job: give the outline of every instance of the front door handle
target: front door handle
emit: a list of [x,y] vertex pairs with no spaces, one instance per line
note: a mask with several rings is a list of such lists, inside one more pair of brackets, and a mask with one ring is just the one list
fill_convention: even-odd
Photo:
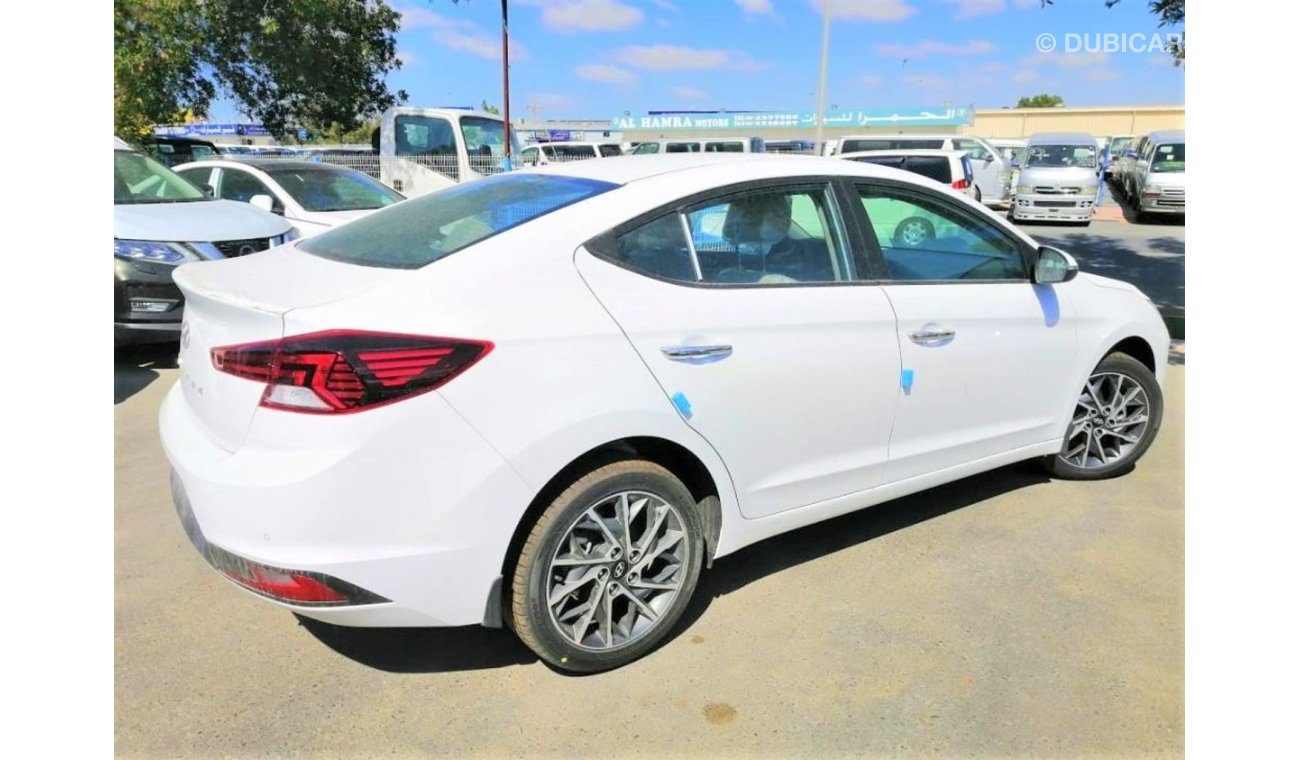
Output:
[[955,331],[950,329],[932,328],[927,327],[914,332],[910,333],[909,337],[915,343],[922,345],[937,345],[944,344],[951,341],[955,336]]
[[724,359],[732,354],[732,347],[728,345],[697,345],[695,346],[670,346],[661,348],[662,353],[671,360],[692,363],[704,363]]

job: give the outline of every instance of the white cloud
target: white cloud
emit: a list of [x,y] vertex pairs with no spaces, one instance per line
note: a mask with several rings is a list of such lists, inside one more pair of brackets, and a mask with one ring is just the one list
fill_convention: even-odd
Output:
[[1018,8],[1023,9],[1036,7],[1041,8],[1042,6],[1042,0],[1013,0],[1014,5]]
[[[434,40],[445,47],[489,60],[501,60],[501,39],[497,36],[486,34],[475,26],[470,29],[455,28],[438,30],[433,33]],[[530,57],[528,51],[523,45],[512,40],[510,44],[510,59],[512,63],[522,63],[528,61]]]
[[882,86],[885,81],[885,77],[878,75],[865,75],[861,77],[861,81],[869,87],[873,88]]
[[447,18],[422,7],[395,7],[401,17],[401,29],[407,31],[428,28],[439,29],[456,27],[475,26],[472,22]]
[[705,50],[679,46],[663,45],[653,46],[632,46],[623,48],[616,52],[616,58],[626,64],[639,68],[661,71],[720,68],[728,63],[728,52],[721,50]]
[[676,13],[680,11],[678,6],[668,0],[653,0],[654,4],[661,9],[671,12]]
[[620,67],[608,64],[587,64],[577,67],[574,71],[576,76],[582,79],[593,81],[617,84],[625,84],[635,82],[638,77],[633,73]]
[[945,0],[946,4],[958,6],[955,19],[960,20],[1001,12],[1006,9],[1005,0]]
[[1116,70],[1109,68],[1097,68],[1089,71],[1086,77],[1088,81],[1095,82],[1107,82],[1118,81],[1122,79],[1122,75]]
[[396,55],[403,65],[404,69],[421,63],[423,59],[418,55],[411,51],[407,50],[399,50]]
[[[903,0],[831,0],[831,11],[833,18],[855,21],[900,21],[915,14],[918,10]],[[823,12],[823,0],[809,0],[810,7],[819,15]]]
[[1013,83],[1022,84],[1037,81],[1039,77],[1037,72],[1031,69],[1021,69],[1014,74],[1012,79]]
[[771,0],[735,0],[736,4],[741,7],[746,16],[759,16],[766,15],[775,16],[775,10]]
[[554,31],[567,32],[610,31],[626,29],[640,24],[646,16],[640,9],[625,4],[617,0],[515,0],[521,4],[541,7],[543,24]]
[[1095,66],[1104,66],[1110,63],[1110,56],[1103,52],[1045,53],[1041,52],[1021,59],[1021,66],[1034,66],[1046,64],[1072,68]]
[[665,19],[661,18],[657,18],[655,22],[657,27],[662,28],[668,28],[672,26],[671,22]]
[[675,97],[687,100],[705,100],[711,97],[709,93],[692,87],[678,86],[680,87],[670,87],[669,92]]
[[956,44],[927,40],[914,44],[899,44],[895,43],[876,45],[876,52],[884,56],[898,58],[918,59],[933,54],[948,56],[979,55],[991,52],[996,48],[993,44],[985,40],[973,40],[964,43]]

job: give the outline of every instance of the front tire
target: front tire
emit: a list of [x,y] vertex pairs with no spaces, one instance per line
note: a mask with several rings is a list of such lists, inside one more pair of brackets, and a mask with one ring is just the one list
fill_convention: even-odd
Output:
[[1158,431],[1163,416],[1163,400],[1161,390],[1151,370],[1129,355],[1116,352],[1109,355],[1094,369],[1078,396],[1061,452],[1044,460],[1049,472],[1059,478],[1077,480],[1100,480],[1129,472],[1150,446]]
[[510,616],[513,629],[526,646],[554,667],[580,674],[618,668],[647,654],[669,635],[688,605],[699,580],[705,548],[701,521],[689,490],[671,472],[649,461],[631,460],[602,465],[575,481],[545,509],[525,540],[513,574]]

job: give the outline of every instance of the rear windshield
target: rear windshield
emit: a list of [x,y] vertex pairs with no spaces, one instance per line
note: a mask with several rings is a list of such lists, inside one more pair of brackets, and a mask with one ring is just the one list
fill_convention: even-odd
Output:
[[300,244],[300,250],[329,259],[367,266],[412,269],[421,267],[492,236],[561,208],[615,188],[616,184],[572,177],[527,174],[503,174],[463,184],[401,203],[321,234]]

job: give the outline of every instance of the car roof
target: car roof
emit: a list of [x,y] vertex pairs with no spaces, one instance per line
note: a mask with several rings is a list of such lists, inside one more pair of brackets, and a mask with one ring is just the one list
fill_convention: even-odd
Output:
[[1033,134],[1028,140],[1028,146],[1035,146],[1050,145],[1057,146],[1089,146],[1096,147],[1096,139],[1088,133],[1076,132],[1048,132]]
[[700,136],[669,138],[659,138],[641,141],[639,144],[652,143],[670,143],[693,142],[716,141],[745,141],[753,138],[755,135],[718,136]]
[[939,156],[953,158],[959,158],[965,155],[963,151],[952,149],[889,149],[887,150],[875,150],[855,151],[837,154],[837,158],[851,158],[857,156]]
[[1168,143],[1180,143],[1185,142],[1185,130],[1162,130],[1150,132],[1147,136],[1148,140],[1157,144]]
[[598,161],[578,161],[524,169],[518,172],[566,176],[626,185],[647,179],[673,173],[703,177],[716,174],[721,185],[731,170],[748,175],[760,174],[771,177],[815,175],[843,175],[914,180],[915,175],[894,168],[830,157],[783,154],[751,153],[681,153],[677,154],[649,154],[608,157]]
[[284,158],[272,158],[237,155],[230,158],[220,159],[208,159],[191,162],[176,168],[195,167],[253,167],[264,171],[275,170],[295,171],[312,170],[343,171],[354,171],[348,167],[323,162],[307,161]]
[[843,135],[838,139],[842,141],[852,139],[856,140],[873,139],[906,139],[910,140],[917,139],[945,139],[968,138],[974,139],[975,135],[966,135],[955,133],[864,133],[860,134]]

